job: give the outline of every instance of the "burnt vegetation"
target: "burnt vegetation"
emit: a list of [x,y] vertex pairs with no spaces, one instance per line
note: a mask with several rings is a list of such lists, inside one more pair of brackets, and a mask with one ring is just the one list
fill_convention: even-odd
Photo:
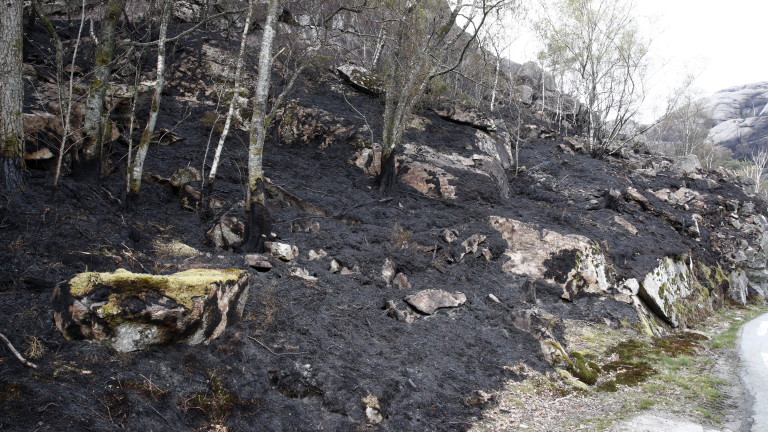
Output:
[[[764,201],[746,194],[733,176],[723,171],[675,170],[672,159],[657,155],[638,143],[592,157],[582,111],[566,114],[541,103],[541,74],[525,74],[526,67],[502,61],[499,80],[488,52],[452,27],[444,37],[457,37],[445,64],[466,57],[454,70],[424,84],[402,119],[401,140],[384,156],[380,144],[387,116],[386,97],[343,79],[337,67],[352,60],[377,75],[390,71],[395,33],[381,26],[388,16],[371,2],[284,2],[279,17],[268,91],[263,174],[249,191],[252,113],[257,54],[267,20],[265,5],[256,1],[241,87],[231,88],[247,2],[178,1],[168,28],[166,80],[159,106],[151,106],[158,51],[145,44],[158,41],[160,3],[134,0],[117,15],[114,58],[105,60],[95,41],[104,25],[101,2],[33,3],[24,26],[24,114],[27,127],[25,189],[2,191],[0,204],[0,331],[38,367],[28,368],[0,348],[0,430],[201,430],[224,431],[467,430],[492,400],[476,400],[477,392],[501,388],[505,381],[523,379],[514,366],[523,363],[540,372],[553,366],[540,341],[563,336],[563,319],[639,327],[638,311],[617,289],[596,293],[570,272],[586,259],[581,250],[565,247],[542,260],[541,274],[528,275],[504,270],[520,230],[510,233],[491,227],[496,216],[534,227],[539,240],[551,233],[588,239],[591,248],[605,258],[611,286],[651,273],[665,256],[701,264],[702,288],[717,304],[730,301],[714,268],[734,264],[722,257],[735,252],[740,240],[759,244],[762,233],[735,227],[729,202],[752,205],[742,219],[765,213]],[[191,268],[246,268],[244,252],[263,248],[268,241],[297,245],[300,254],[289,262],[265,255],[268,266],[255,267],[242,320],[210,344],[161,346],[122,354],[94,341],[66,341],[55,325],[50,301],[54,287],[85,271],[167,274]],[[657,339],[652,346],[616,346],[618,359],[610,364],[585,355],[574,357],[586,383],[616,388],[654,373],[634,351],[650,349],[676,356],[698,348],[695,338]],[[144,162],[139,198],[127,190],[127,166],[155,107],[158,122]],[[429,288],[465,294],[465,303],[427,315],[403,301],[404,297]],[[110,71],[98,137],[83,131],[99,61]],[[208,183],[214,149],[233,97],[235,114],[214,180]],[[56,46],[42,18],[49,20],[64,49],[64,81],[57,81]],[[104,140],[95,164],[81,152],[96,139]],[[693,192],[696,199],[661,199],[655,191]],[[214,233],[230,226],[236,239],[219,242]],[[61,98],[73,110],[67,128]],[[532,91],[531,99],[519,97],[523,85]],[[592,374],[601,369],[610,376],[599,381]],[[261,202],[252,201],[247,192],[264,194]],[[655,320],[661,330],[672,329],[663,319]],[[443,109],[457,104],[464,116]],[[389,260],[393,277],[382,274]]]

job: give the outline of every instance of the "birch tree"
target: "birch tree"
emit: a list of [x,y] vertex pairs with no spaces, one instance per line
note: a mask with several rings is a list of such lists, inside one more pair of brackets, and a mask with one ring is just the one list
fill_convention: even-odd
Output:
[[138,201],[141,185],[144,164],[151,140],[154,133],[160,108],[163,89],[165,81],[166,47],[167,34],[173,7],[172,0],[163,0],[161,20],[157,45],[157,55],[156,78],[148,121],[142,134],[133,160],[129,160],[127,187],[126,205],[130,210]]
[[[209,199],[212,192],[220,161],[223,148],[229,133],[234,113],[237,107],[238,98],[237,96],[240,89],[240,85],[248,36],[254,8],[254,0],[250,0],[248,6],[245,23],[242,34],[241,41],[235,67],[234,79],[231,98],[222,131],[218,142],[207,178],[202,189],[203,190],[201,203],[204,217],[208,217],[209,205]],[[205,166],[203,164],[203,174]],[[207,149],[206,151],[206,160],[207,158]]]
[[23,157],[24,152],[23,119],[22,115],[23,93],[22,71],[23,61],[22,55],[23,47],[22,13],[23,1],[3,1],[0,5],[0,150],[2,154],[0,158],[0,187],[7,191],[12,192],[20,190],[24,188],[23,170],[24,166]]
[[[454,70],[462,63],[470,47],[476,41],[479,31],[485,24],[491,12],[509,3],[509,0],[476,0],[466,3],[451,4],[451,10],[445,10],[447,3],[440,0],[391,0],[386,3],[390,13],[393,28],[390,34],[394,35],[394,44],[391,48],[392,58],[387,78],[382,138],[382,157],[378,180],[380,194],[390,196],[395,191],[396,167],[396,151],[402,140],[410,114],[431,80]],[[463,20],[461,27],[456,27],[460,16]]]
[[248,179],[246,201],[246,211],[247,219],[242,249],[246,251],[263,252],[265,239],[271,233],[271,224],[269,214],[266,208],[266,190],[264,181],[263,162],[263,156],[268,116],[267,105],[269,93],[273,60],[273,47],[276,34],[279,15],[282,11],[282,0],[269,0],[267,8],[267,15],[260,46],[258,66],[258,75],[253,98],[253,111],[250,126],[248,164]]
[[540,57],[559,63],[566,73],[577,96],[584,101],[589,113],[588,129],[589,147],[594,156],[600,156],[609,152],[609,147],[616,142],[623,130],[636,116],[645,95],[644,80],[648,65],[647,55],[650,42],[641,35],[634,17],[632,3],[619,0],[556,0],[556,6],[537,25],[538,32],[546,46]]
[[102,150],[104,137],[109,123],[104,111],[104,102],[111,75],[112,65],[116,47],[116,37],[117,25],[123,13],[126,0],[109,0],[101,24],[101,29],[95,55],[94,68],[94,76],[91,82],[85,108],[84,130],[86,135],[84,144],[78,155],[79,159],[76,165],[76,175],[81,179],[96,183],[100,180]]

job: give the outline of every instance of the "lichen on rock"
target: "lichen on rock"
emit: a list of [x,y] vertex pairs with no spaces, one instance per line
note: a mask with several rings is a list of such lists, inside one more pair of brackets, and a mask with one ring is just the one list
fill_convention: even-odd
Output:
[[193,269],[169,275],[136,274],[123,269],[110,273],[87,272],[78,274],[69,281],[56,287],[54,294],[54,317],[58,328],[67,339],[90,339],[102,341],[119,351],[133,351],[151,346],[179,342],[194,344],[211,341],[220,335],[228,324],[240,318],[248,294],[250,275],[247,271],[236,269]]

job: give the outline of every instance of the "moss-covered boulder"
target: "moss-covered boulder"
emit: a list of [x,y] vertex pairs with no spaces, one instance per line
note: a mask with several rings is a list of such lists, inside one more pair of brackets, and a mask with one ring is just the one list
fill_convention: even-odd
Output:
[[104,342],[119,351],[126,352],[138,350],[151,346],[182,342],[190,344],[207,343],[219,336],[227,326],[241,317],[249,289],[250,273],[239,269],[195,269],[169,275],[136,274],[120,269],[112,273],[101,273],[89,272],[78,274],[68,282],[60,284],[54,290],[53,302],[55,323],[65,337],[70,340],[90,339]]

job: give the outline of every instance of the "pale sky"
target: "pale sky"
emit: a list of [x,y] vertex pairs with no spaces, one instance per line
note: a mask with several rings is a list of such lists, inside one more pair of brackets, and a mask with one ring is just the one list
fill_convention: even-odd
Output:
[[[696,1],[692,0],[635,0],[635,11],[644,32],[652,38],[651,52],[658,70],[649,78],[652,88],[649,104],[661,99],[682,82],[687,73],[697,76],[694,86],[706,96],[725,88],[761,81],[768,81],[768,51],[764,48],[768,35],[768,2],[761,0]],[[523,34],[511,48],[510,59],[519,62],[534,60],[538,48],[534,41]]]

